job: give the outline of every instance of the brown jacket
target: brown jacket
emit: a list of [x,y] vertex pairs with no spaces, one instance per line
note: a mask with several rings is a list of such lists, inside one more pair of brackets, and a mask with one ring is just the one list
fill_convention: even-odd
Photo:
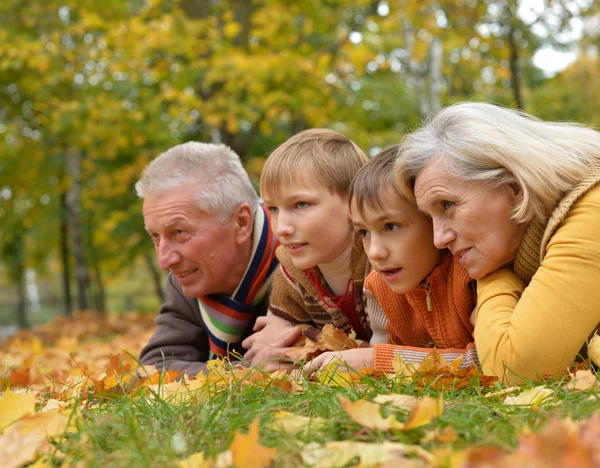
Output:
[[[166,301],[161,307],[160,312],[156,319],[156,329],[148,344],[142,350],[140,356],[141,364],[185,372],[191,376],[204,370],[209,356],[209,342],[205,326],[201,316],[197,299],[184,297],[181,287],[173,276],[169,274],[167,279],[166,292],[167,297]],[[268,295],[258,306],[258,311],[255,317],[266,314],[268,303]],[[244,334],[244,338],[251,334],[254,324],[253,319]],[[242,356],[246,350],[239,346],[232,349]]]

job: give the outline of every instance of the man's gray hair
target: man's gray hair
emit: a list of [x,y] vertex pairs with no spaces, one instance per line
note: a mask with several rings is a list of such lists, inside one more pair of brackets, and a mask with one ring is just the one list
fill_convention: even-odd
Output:
[[188,142],[173,147],[158,156],[145,167],[139,180],[135,185],[136,194],[142,199],[193,184],[196,188],[195,200],[199,208],[215,216],[218,221],[225,221],[241,203],[248,203],[253,211],[257,210],[258,198],[238,155],[226,145],[195,142]]

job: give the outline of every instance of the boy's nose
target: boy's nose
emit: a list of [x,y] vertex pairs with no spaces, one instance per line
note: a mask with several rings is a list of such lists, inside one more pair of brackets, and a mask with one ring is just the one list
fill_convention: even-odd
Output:
[[165,241],[161,240],[157,248],[158,262],[160,268],[165,271],[169,269],[174,265],[181,261],[181,255]]
[[274,232],[275,236],[280,237],[288,237],[294,233],[294,228],[285,215],[282,216],[280,212],[274,225]]
[[375,236],[371,235],[371,237],[367,251],[367,256],[368,254],[369,259],[376,260],[380,260],[386,258],[387,254],[387,250],[383,244],[383,243],[378,240]]
[[445,223],[437,221],[433,218],[433,239],[435,247],[441,250],[448,247],[450,243],[456,239],[456,233],[445,224]]

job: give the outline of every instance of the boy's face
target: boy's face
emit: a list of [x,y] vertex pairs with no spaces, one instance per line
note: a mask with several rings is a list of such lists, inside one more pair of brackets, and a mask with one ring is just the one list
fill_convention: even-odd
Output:
[[333,192],[318,183],[300,180],[287,187],[277,196],[267,193],[262,193],[265,205],[271,213],[271,228],[274,234],[290,254],[294,265],[300,269],[308,269],[324,263],[330,262],[340,255],[352,241],[352,229],[347,199]]
[[433,245],[433,235],[431,218],[419,211],[416,206],[390,189],[381,189],[379,196],[381,209],[374,209],[366,203],[363,208],[364,214],[360,213],[355,199],[352,200],[351,211],[354,230],[361,235],[366,253],[372,265],[395,293],[402,294],[407,293],[419,285],[439,262],[441,252]]

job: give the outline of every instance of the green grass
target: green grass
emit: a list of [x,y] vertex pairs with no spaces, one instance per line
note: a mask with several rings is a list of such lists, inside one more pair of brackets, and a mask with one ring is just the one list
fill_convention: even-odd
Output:
[[[236,431],[246,432],[256,416],[261,420],[261,444],[279,449],[273,465],[279,467],[303,466],[301,455],[304,445],[311,442],[323,443],[349,439],[370,442],[392,441],[410,444],[419,444],[426,432],[435,427],[452,426],[459,436],[451,445],[433,442],[421,444],[426,451],[450,445],[455,451],[471,447],[492,446],[508,450],[517,445],[519,436],[526,427],[536,432],[554,415],[575,420],[585,419],[600,410],[600,394],[596,391],[569,391],[561,381],[547,385],[554,391],[555,405],[542,403],[538,408],[503,406],[504,395],[488,398],[483,395],[497,389],[482,389],[474,385],[465,389],[444,391],[445,409],[442,415],[426,426],[411,430],[386,432],[364,429],[343,411],[337,395],[343,394],[353,400],[364,398],[371,400],[377,395],[392,392],[413,394],[418,397],[427,395],[438,396],[440,392],[426,389],[416,392],[413,385],[404,386],[397,383],[366,378],[363,383],[352,388],[333,388],[317,383],[310,383],[303,393],[288,394],[278,387],[249,384],[242,389],[236,384],[228,391],[219,391],[212,386],[206,394],[182,403],[169,403],[159,399],[125,396],[112,396],[107,399],[99,399],[93,408],[81,410],[78,433],[72,433],[60,444],[52,462],[58,465],[67,457],[70,463],[93,467],[168,467],[196,452],[203,451],[207,454],[217,454],[228,449]],[[284,410],[300,415],[325,418],[327,422],[322,428],[292,435],[269,427],[275,411]],[[407,420],[408,412],[386,408],[383,415],[393,414],[401,421]],[[532,382],[523,389],[537,385]]]

